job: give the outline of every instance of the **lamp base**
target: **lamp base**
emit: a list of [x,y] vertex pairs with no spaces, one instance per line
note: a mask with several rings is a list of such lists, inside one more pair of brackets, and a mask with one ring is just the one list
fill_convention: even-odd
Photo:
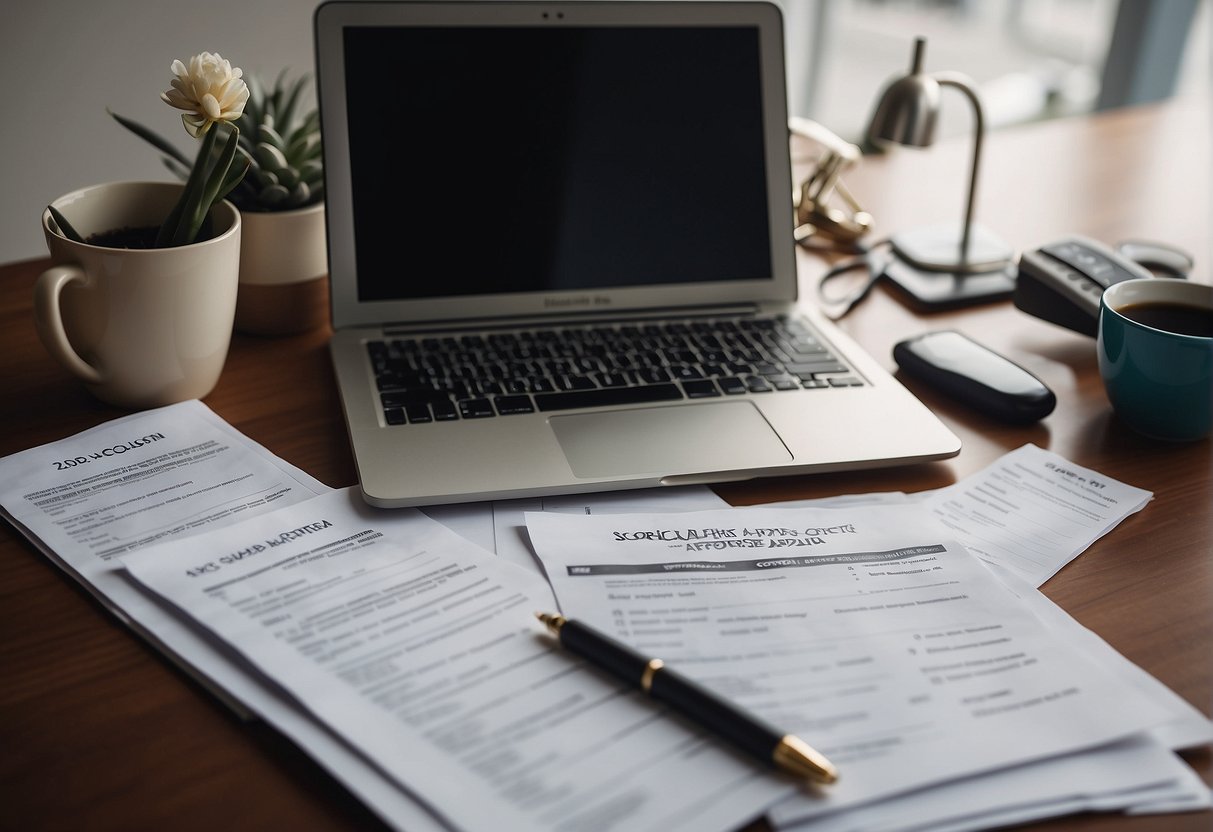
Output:
[[984,273],[999,269],[1012,260],[1014,253],[1012,249],[991,232],[975,222],[970,228],[969,251],[964,264],[960,263],[960,243],[963,229],[957,225],[938,225],[915,229],[893,235],[891,241],[894,252],[904,260],[922,270],[952,273]]
[[986,272],[972,273],[947,272],[923,269],[894,256],[884,270],[881,277],[898,290],[897,294],[909,302],[911,306],[924,311],[937,311],[1009,299],[1014,293],[1018,269],[1014,262],[1006,262],[1000,267]]

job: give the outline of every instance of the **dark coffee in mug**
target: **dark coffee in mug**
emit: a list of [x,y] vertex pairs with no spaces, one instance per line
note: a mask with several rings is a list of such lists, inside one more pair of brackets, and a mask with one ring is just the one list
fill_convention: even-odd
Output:
[[1179,303],[1163,302],[1141,302],[1120,307],[1117,311],[1125,318],[1149,327],[1167,332],[1198,337],[1213,337],[1213,310]]
[[1160,278],[1129,279],[1112,285],[1101,296],[1097,341],[1097,357],[1105,389],[1120,421],[1148,437],[1171,441],[1196,441],[1213,434],[1213,286],[1188,280]]

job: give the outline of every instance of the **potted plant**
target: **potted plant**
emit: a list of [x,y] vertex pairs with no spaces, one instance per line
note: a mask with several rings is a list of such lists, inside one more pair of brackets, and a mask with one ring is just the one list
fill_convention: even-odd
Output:
[[240,117],[249,94],[240,70],[216,54],[202,53],[185,64],[174,60],[172,86],[161,98],[180,111],[186,131],[201,142],[195,159],[184,163],[185,183],[115,182],[77,190],[52,202],[43,213],[42,224],[52,263],[35,284],[35,324],[48,351],[102,400],[125,408],[153,407],[205,395],[215,386],[224,363],[233,327],[241,236],[241,215],[224,197],[241,182],[248,165],[238,154],[239,130],[231,124]]
[[[281,334],[303,331],[319,325],[327,316],[327,253],[325,241],[322,150],[318,110],[303,107],[302,96],[308,80],[306,74],[289,82],[284,70],[268,90],[253,76],[247,80],[249,94],[241,117],[230,125],[238,133],[238,152],[248,164],[248,173],[227,196],[241,212],[243,222],[239,292],[235,328],[254,334]],[[161,151],[166,165],[182,179],[187,175],[188,161],[174,146],[145,127],[112,113],[117,121]]]

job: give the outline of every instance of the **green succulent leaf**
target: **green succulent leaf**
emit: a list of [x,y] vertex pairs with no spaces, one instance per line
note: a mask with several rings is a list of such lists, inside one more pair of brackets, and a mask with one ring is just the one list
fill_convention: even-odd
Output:
[[314,107],[304,113],[302,103],[310,74],[288,80],[288,71],[284,69],[270,86],[253,77],[246,78],[250,94],[238,124],[243,130],[239,142],[239,154],[252,162],[244,179],[231,192],[231,199],[243,210],[275,211],[318,202],[323,192],[322,147],[319,114]]
[[264,87],[255,76],[247,76],[244,78],[249,91],[242,117],[240,121],[252,132],[252,128],[261,123],[263,114]]
[[285,67],[279,74],[274,83],[273,90],[268,100],[268,108],[270,112],[275,113],[280,112],[282,108],[283,87],[287,73],[287,69]]
[[321,149],[320,135],[314,133],[304,134],[299,140],[291,143],[286,149],[286,157],[297,164],[318,157]]
[[259,142],[256,147],[254,157],[257,162],[263,169],[275,172],[288,166],[286,158],[282,151],[272,145],[263,142]]
[[323,176],[323,165],[318,161],[312,160],[305,163],[299,167],[299,172],[302,179],[312,185],[322,180]]
[[170,157],[162,156],[161,159],[166,168],[183,181],[187,179],[189,174],[189,169]]
[[107,109],[108,114],[122,126],[153,146],[162,153],[175,160],[188,169],[192,162],[179,150],[160,135],[138,123],[117,114]]
[[229,134],[218,160],[208,173],[202,188],[183,213],[181,226],[175,238],[175,245],[185,245],[196,239],[232,167],[236,154],[238,143],[238,131],[234,128]]
[[282,124],[287,125],[293,123],[295,110],[298,103],[300,94],[306,84],[307,76],[305,75],[299,77],[291,86],[289,90],[285,92],[286,98],[275,111],[280,114]]
[[307,136],[311,132],[315,132],[308,129],[308,124],[301,124],[290,131],[287,137],[287,142],[288,146],[294,146]]
[[242,157],[237,157],[233,162],[226,175],[215,199],[217,201],[226,198],[237,186],[241,185],[250,165],[249,159]]
[[281,135],[268,123],[262,123],[258,129],[258,143],[263,143],[271,145],[277,149],[285,152],[287,148],[287,143]]
[[260,200],[263,205],[270,208],[283,204],[289,198],[290,192],[284,187],[280,185],[274,185],[264,189],[260,193]]
[[192,214],[192,205],[200,198],[205,182],[207,163],[211,157],[218,131],[213,129],[207,131],[203,136],[196,160],[192,167],[180,198],[172,209],[158,233],[154,247],[160,248],[184,244],[175,241],[184,234],[182,227],[189,222],[189,218]]

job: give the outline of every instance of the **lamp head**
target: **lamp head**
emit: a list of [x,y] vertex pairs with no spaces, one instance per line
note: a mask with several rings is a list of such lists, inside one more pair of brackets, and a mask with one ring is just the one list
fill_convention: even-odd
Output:
[[869,124],[868,137],[872,142],[892,142],[908,146],[925,147],[933,143],[941,96],[940,85],[936,79],[922,71],[922,61],[925,48],[925,39],[917,38],[910,73],[896,80],[884,90]]

